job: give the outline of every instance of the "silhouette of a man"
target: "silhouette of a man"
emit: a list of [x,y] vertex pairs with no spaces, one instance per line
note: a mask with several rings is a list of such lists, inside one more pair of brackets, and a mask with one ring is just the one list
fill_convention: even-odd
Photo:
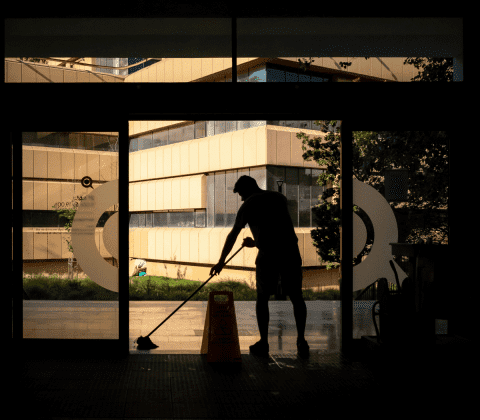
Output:
[[278,281],[280,276],[284,293],[289,296],[293,306],[298,335],[297,342],[298,353],[302,357],[308,357],[309,347],[304,336],[306,320],[306,306],[302,293],[302,261],[298,246],[298,241],[291,218],[288,212],[286,196],[278,192],[262,190],[258,186],[254,178],[244,175],[237,180],[233,192],[238,193],[244,202],[238,211],[233,229],[228,235],[219,261],[210,271],[210,275],[219,274],[222,270],[226,259],[235,244],[237,236],[247,223],[255,239],[249,237],[245,238],[242,245],[249,247],[257,247],[259,251],[256,260],[256,280],[257,294],[256,309],[257,321],[261,337],[260,341],[250,347],[250,352],[260,356],[268,357],[269,346],[268,341],[268,333],[269,313],[268,302],[271,294],[275,294]]

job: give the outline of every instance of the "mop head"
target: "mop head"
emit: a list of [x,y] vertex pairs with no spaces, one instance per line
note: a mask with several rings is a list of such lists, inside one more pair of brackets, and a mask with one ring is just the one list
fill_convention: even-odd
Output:
[[145,337],[141,336],[136,340],[137,344],[137,349],[140,350],[148,350],[157,348],[158,346],[153,343],[150,339],[149,337]]

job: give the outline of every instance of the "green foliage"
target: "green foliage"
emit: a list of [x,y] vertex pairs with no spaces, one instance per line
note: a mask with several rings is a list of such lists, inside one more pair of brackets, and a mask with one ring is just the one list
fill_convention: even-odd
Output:
[[412,64],[417,69],[421,68],[422,70],[419,74],[411,79],[411,81],[430,82],[446,81],[451,82],[453,81],[453,58],[409,58],[404,61],[404,64]]
[[35,300],[98,300],[113,301],[118,300],[118,293],[106,289],[100,286],[88,278],[83,280],[74,280],[62,279],[57,276],[35,276],[28,278],[24,278],[23,283],[23,287],[30,299]]
[[[431,82],[446,81],[450,82],[453,81],[453,58],[423,58],[419,57],[415,58],[409,57],[405,59],[403,64],[411,64],[417,69],[422,69],[418,74],[409,81]],[[299,59],[300,67],[303,71],[307,71],[313,61],[312,57],[309,57],[310,61]],[[340,66],[346,70],[353,62],[339,62]],[[371,57],[365,57],[366,60]],[[355,79],[354,81],[359,81],[359,79]]]
[[[56,207],[58,206],[52,206],[52,208],[56,209],[58,214],[60,215],[60,218],[64,218],[68,220],[67,221],[64,227],[69,233],[71,230],[72,224],[79,204],[78,201],[81,201],[85,198],[81,197],[77,197],[77,200],[73,200],[72,203],[72,208],[68,209],[63,209],[61,210]],[[73,249],[69,240],[65,239],[68,245],[69,251],[73,253]]]
[[[32,300],[74,300],[97,301],[118,301],[118,293],[105,289],[89,279],[71,281],[52,276],[35,276],[37,277],[24,278],[23,285],[25,291]],[[163,277],[148,276],[132,277],[129,289],[129,301],[183,301],[190,297],[194,291],[198,289],[203,282],[199,281],[180,280]],[[207,301],[211,291],[233,291],[234,301],[256,301],[257,297],[256,289],[250,287],[243,281],[228,280],[222,282],[208,283],[196,294],[189,300],[194,301]],[[340,292],[334,289],[317,292],[308,289],[303,291],[304,300],[340,300]]]
[[[370,185],[385,196],[384,177],[386,169],[407,168],[409,172],[409,193],[408,202],[390,203],[396,217],[407,216],[412,223],[408,228],[405,224],[397,223],[407,243],[430,237],[437,243],[446,243],[448,239],[448,219],[437,210],[447,209],[449,180],[448,165],[448,136],[446,132],[353,132],[353,174],[355,178]],[[338,267],[340,262],[340,237],[341,215],[339,202],[340,192],[340,131],[336,120],[331,121],[316,121],[325,135],[325,143],[321,143],[320,137],[310,139],[303,133],[298,133],[297,138],[302,139],[303,159],[309,161],[313,159],[320,165],[328,167],[319,177],[316,183],[321,186],[329,185],[320,198],[319,203],[312,208],[313,219],[319,227],[311,231],[313,242],[322,261],[327,263],[327,269]],[[363,256],[368,254],[373,244],[374,232],[370,219],[362,209],[353,205],[353,211],[364,221],[367,231],[367,243],[363,250],[353,261],[354,265],[360,263]],[[423,223],[414,223],[413,217],[420,214],[423,218]],[[309,151],[304,145],[310,146]]]

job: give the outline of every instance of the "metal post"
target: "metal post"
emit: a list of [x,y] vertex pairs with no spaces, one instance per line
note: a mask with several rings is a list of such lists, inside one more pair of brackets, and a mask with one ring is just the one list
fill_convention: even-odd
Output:
[[118,148],[119,182],[119,192],[118,190],[119,203],[118,207],[119,213],[119,254],[118,258],[119,284],[119,338],[121,349],[121,354],[129,355],[129,284],[128,280],[129,276],[129,190],[129,150],[128,119],[126,116],[122,121],[119,132],[119,145],[123,146]]
[[237,19],[235,15],[233,13],[232,18],[232,83],[237,83],[237,34],[236,36],[237,30]]
[[352,179],[353,175],[352,160],[353,139],[351,128],[342,120],[340,131],[341,135],[340,160],[340,200],[341,216],[340,239],[340,259],[341,263],[340,267],[341,277],[340,291],[341,297],[341,321],[342,335],[341,350],[344,354],[352,352],[353,340],[353,251],[352,245],[353,241],[353,183]]
[[[286,295],[283,293],[281,285],[281,280],[279,280],[277,286],[277,292],[275,296],[275,299],[278,301],[286,301]],[[281,179],[277,181],[278,188],[278,192],[282,193],[282,186],[285,180]]]

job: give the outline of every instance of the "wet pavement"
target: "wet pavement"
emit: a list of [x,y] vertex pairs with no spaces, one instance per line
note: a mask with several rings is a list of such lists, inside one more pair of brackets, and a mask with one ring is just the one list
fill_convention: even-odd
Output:
[[[149,337],[158,347],[149,353],[196,352],[200,350],[203,337],[207,307],[207,302],[188,302],[180,309],[164,324]],[[312,349],[338,351],[340,347],[339,313],[340,301],[307,301],[307,321],[305,331],[305,337]],[[269,338],[270,352],[296,352],[297,331],[293,311],[293,304],[289,301],[269,301],[270,316],[269,329]],[[174,311],[182,302],[155,302],[156,305],[146,305],[142,302],[130,302],[130,351],[137,351],[132,341],[141,335],[146,336]],[[255,308],[256,302],[248,301],[234,302],[236,319],[241,352],[249,352],[249,346],[255,343],[260,339]]]
[[[57,338],[114,339],[118,338],[118,302],[76,301],[31,301],[24,301],[24,338]],[[166,322],[149,337],[158,347],[148,353],[186,353],[199,354],[201,346],[208,302],[188,301]],[[312,350],[339,351],[341,334],[340,301],[306,301],[307,317],[305,336]],[[130,352],[137,352],[134,340],[140,336],[146,336],[180,306],[182,302],[154,301],[131,301],[130,306]],[[296,352],[297,331],[293,311],[293,306],[290,301],[269,301],[270,316],[269,335],[270,352]],[[260,339],[256,317],[255,301],[234,301],[235,312],[241,352],[249,352],[249,346]],[[372,301],[354,302],[354,338],[359,338],[363,335],[375,335],[371,314]]]

